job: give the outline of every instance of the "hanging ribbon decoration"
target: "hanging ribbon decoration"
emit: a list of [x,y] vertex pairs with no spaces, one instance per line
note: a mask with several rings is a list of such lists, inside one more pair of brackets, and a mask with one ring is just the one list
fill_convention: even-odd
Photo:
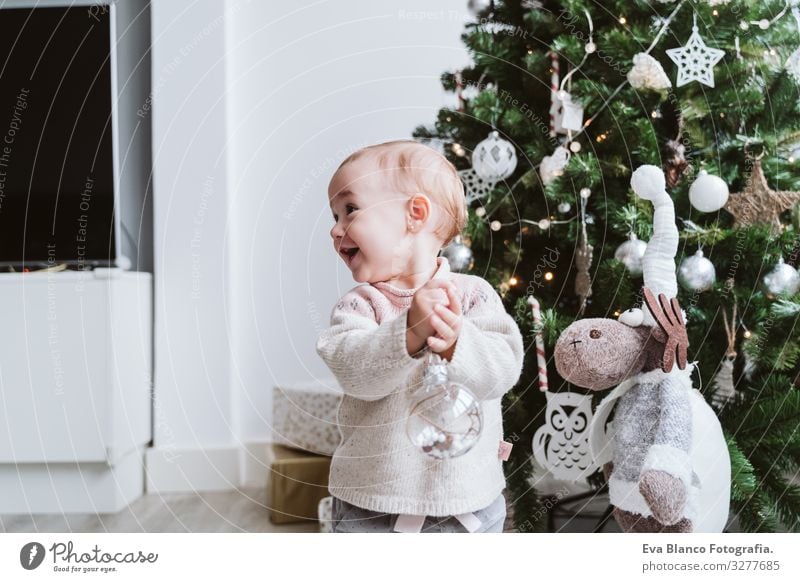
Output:
[[547,365],[542,331],[543,327],[539,301],[531,295],[527,300],[532,310],[532,316],[535,333],[535,345],[537,360],[539,387],[540,391],[544,392],[548,391]]
[[549,54],[551,61],[551,105],[549,113],[549,134],[552,138],[556,136],[556,127],[555,122],[559,107],[559,102],[558,93],[560,85],[560,68],[558,52],[550,50]]

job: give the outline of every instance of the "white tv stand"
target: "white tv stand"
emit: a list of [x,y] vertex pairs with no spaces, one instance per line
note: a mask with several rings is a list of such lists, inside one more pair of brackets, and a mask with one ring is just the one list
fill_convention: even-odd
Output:
[[117,512],[144,492],[144,449],[152,439],[152,277],[150,273],[124,271],[117,269],[98,269],[94,271],[64,271],[53,273],[0,273],[0,427],[0,514]]

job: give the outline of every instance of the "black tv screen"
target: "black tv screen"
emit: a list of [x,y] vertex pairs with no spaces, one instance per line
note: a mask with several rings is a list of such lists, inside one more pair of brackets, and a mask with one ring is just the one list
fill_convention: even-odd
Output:
[[112,109],[110,18],[108,11],[86,6],[66,8],[0,9],[0,265],[38,266],[64,262],[79,268],[114,262],[115,256]]

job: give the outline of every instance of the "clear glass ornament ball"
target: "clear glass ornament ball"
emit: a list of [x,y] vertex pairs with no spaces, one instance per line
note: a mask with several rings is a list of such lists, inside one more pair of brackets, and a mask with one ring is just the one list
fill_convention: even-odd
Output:
[[407,435],[413,445],[427,455],[436,459],[452,459],[460,456],[472,449],[479,439],[482,429],[483,422],[481,406],[471,391],[460,383],[447,381],[423,389],[423,393],[412,405],[406,427]]

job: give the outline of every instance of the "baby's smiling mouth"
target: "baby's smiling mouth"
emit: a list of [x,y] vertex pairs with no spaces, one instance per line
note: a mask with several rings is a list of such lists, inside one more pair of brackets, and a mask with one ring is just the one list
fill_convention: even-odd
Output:
[[360,249],[357,247],[350,247],[348,248],[340,248],[339,252],[344,259],[349,266]]

